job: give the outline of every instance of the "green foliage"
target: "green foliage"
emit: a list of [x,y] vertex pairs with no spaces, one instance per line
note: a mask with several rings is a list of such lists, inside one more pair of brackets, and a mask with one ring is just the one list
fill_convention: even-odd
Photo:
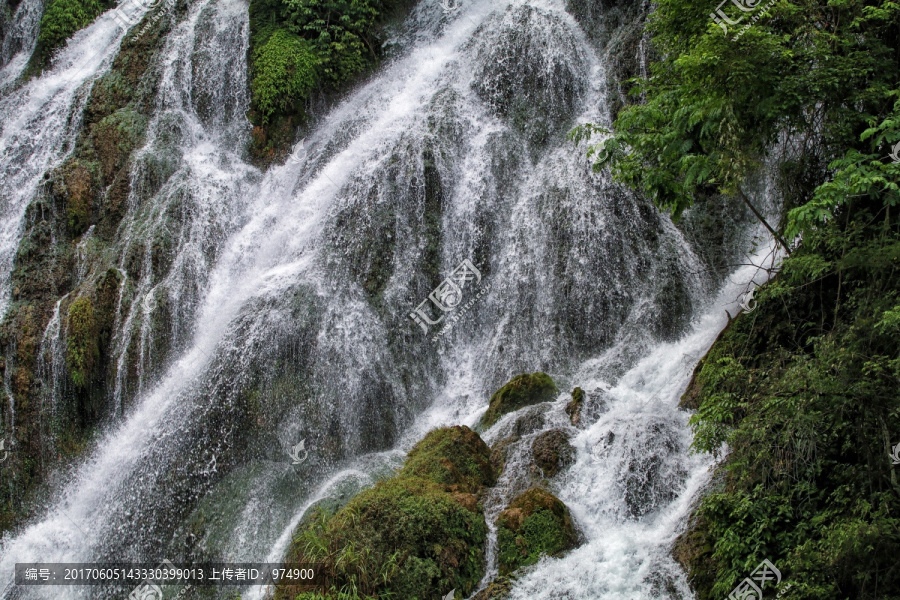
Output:
[[900,166],[885,155],[900,139],[900,65],[900,4],[884,0],[781,0],[756,13],[751,27],[726,33],[708,17],[715,5],[684,0],[659,0],[648,27],[660,59],[634,88],[642,101],[621,111],[611,133],[589,124],[570,134],[575,141],[603,135],[590,149],[598,170],[609,164],[617,179],[641,191],[676,217],[698,200],[724,193],[750,203],[742,188],[789,135],[791,152],[781,156],[779,185],[786,211],[772,232],[796,246],[775,280],[757,294],[759,309],[735,318],[704,359],[682,403],[697,410],[692,420],[696,450],[728,454],[713,489],[706,495],[676,553],[688,567],[698,600],[724,597],[766,557],[775,563],[792,585],[792,599],[900,599],[900,574],[892,557],[900,550],[899,484],[889,457],[890,446],[900,441],[900,277],[900,235],[896,215]]
[[379,57],[377,49],[381,47],[380,28],[387,14],[402,3],[398,0],[253,0],[250,7],[251,39],[251,85],[253,109],[258,115],[258,123],[269,124],[281,117],[304,114],[304,104],[314,90],[334,91],[375,64]]
[[255,73],[251,83],[251,89],[255,103],[266,121],[274,112],[290,110],[296,102],[306,99],[318,82],[321,59],[310,43],[284,29],[277,29],[265,43],[255,49],[253,58]]
[[557,387],[549,375],[540,372],[531,374],[524,374],[516,376],[492,395],[488,409],[481,421],[482,427],[489,428],[504,415],[526,406],[554,400],[559,393]]
[[63,45],[67,39],[80,29],[88,25],[100,14],[115,3],[96,0],[50,0],[41,19],[38,42],[43,61],[47,59],[53,51]]
[[577,540],[573,524],[567,508],[563,503],[550,493],[538,488],[532,488],[513,500],[507,509],[502,512],[498,518],[498,566],[501,575],[507,575],[518,568],[536,563],[542,555],[557,555],[574,547]]
[[[734,29],[727,36],[709,17],[711,6],[686,0],[660,0],[648,26],[655,46],[666,58],[651,65],[649,79],[636,81],[635,90],[646,102],[623,109],[615,122],[614,133],[589,149],[598,169],[611,164],[616,178],[641,191],[676,217],[693,203],[695,196],[717,193],[743,195],[741,188],[747,177],[759,168],[783,132],[809,132],[813,141],[810,150],[827,164],[860,142],[859,135],[893,97],[897,81],[897,27],[900,20],[900,5],[890,1],[848,0],[835,3],[818,0],[779,1],[736,41]],[[577,142],[603,130],[589,124],[572,132]]]
[[365,69],[376,56],[372,46],[371,33],[380,14],[378,3],[370,0],[284,0],[284,13],[290,30],[313,43],[324,64],[323,72],[330,84],[340,84]]
[[[361,493],[335,514],[321,509],[299,527],[289,555],[290,562],[324,563],[331,584],[326,598],[338,600],[363,598],[427,600],[454,588],[471,595],[483,574],[487,527],[474,495],[458,491],[461,487],[477,493],[482,488],[477,482],[492,483],[493,476],[488,465],[485,473],[487,448],[477,435],[462,426],[433,431],[415,447],[403,468],[398,474]],[[288,589],[276,596],[277,600],[294,597]],[[318,596],[301,596],[305,600],[314,600]]]
[[75,386],[82,388],[87,386],[93,373],[94,366],[99,357],[98,336],[94,313],[93,303],[88,296],[81,296],[72,302],[69,308],[67,321],[68,325],[66,339],[66,360],[70,375]]
[[892,187],[886,186],[882,194],[850,195],[849,178],[838,172],[831,189],[843,200],[834,206],[834,217],[806,225],[803,245],[788,259],[777,279],[758,294],[758,310],[737,317],[706,356],[694,382],[698,411],[692,419],[697,450],[719,452],[726,444],[729,451],[722,480],[701,503],[702,537],[711,545],[703,561],[687,559],[695,573],[713,573],[715,577],[698,592],[698,599],[723,597],[764,558],[772,560],[793,583],[791,598],[844,599],[900,599],[900,575],[892,558],[900,549],[900,489],[889,448],[900,441],[900,339],[898,303],[900,296],[900,229],[890,217]]

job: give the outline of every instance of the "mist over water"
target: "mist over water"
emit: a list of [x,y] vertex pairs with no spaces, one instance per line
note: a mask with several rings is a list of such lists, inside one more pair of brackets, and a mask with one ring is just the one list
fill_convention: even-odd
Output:
[[[15,562],[151,561],[190,557],[234,561],[281,560],[304,510],[323,498],[348,497],[401,463],[404,453],[434,426],[477,423],[492,393],[515,374],[546,370],[564,392],[555,402],[509,414],[482,435],[488,444],[504,439],[525,415],[531,426],[510,449],[507,469],[484,503],[489,524],[529,480],[525,460],[536,435],[558,427],[572,433],[577,462],[548,485],[570,508],[585,543],[563,559],[544,558],[517,581],[511,598],[593,600],[691,598],[683,573],[668,554],[696,493],[707,481],[711,458],[690,454],[689,414],[676,407],[692,371],[736,307],[737,299],[757,271],[743,266],[724,281],[710,274],[686,234],[648,203],[592,170],[589,158],[564,137],[578,123],[610,124],[606,58],[562,1],[471,1],[447,15],[436,0],[420,2],[397,35],[396,56],[322,118],[305,140],[305,153],[264,173],[246,161],[248,6],[243,0],[195,0],[168,34],[156,66],[162,73],[145,145],[134,160],[127,212],[116,239],[116,263],[133,285],[116,312],[110,423],[81,463],[55,483],[52,500],[19,532],[0,541],[0,582],[10,580]],[[91,80],[106,69],[123,36],[108,13],[73,39],[49,71],[0,97],[0,170],[5,182],[0,198],[0,278],[8,282],[25,212],[45,174],[70,152]],[[465,259],[477,266],[486,290],[436,342],[408,316]],[[128,589],[30,587],[4,593],[3,598],[120,598]],[[51,388],[61,376],[59,305],[42,338],[51,360],[39,372]],[[574,428],[563,410],[575,385],[588,392],[581,425]],[[310,460],[291,466],[290,449],[304,439]],[[152,243],[163,233],[168,244],[162,269]],[[492,531],[486,584],[496,571]],[[265,589],[243,589],[243,598],[262,599]],[[750,230],[730,252],[750,248]],[[479,293],[475,286],[464,289],[464,303]],[[153,317],[165,313],[165,328],[154,327]]]

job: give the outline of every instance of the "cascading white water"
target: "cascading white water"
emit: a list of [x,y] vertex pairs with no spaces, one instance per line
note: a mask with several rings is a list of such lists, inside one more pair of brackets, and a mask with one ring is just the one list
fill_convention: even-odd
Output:
[[[688,454],[687,416],[675,407],[693,367],[724,324],[722,307],[753,274],[739,270],[731,287],[700,276],[699,260],[678,229],[644,202],[593,171],[585,154],[563,138],[578,121],[607,123],[604,63],[561,0],[472,1],[448,16],[436,0],[421,2],[407,22],[407,39],[401,55],[333,110],[307,139],[309,155],[261,174],[235,151],[245,143],[247,6],[242,0],[195,0],[160,52],[163,77],[145,147],[137,153],[127,216],[121,226],[118,268],[135,282],[117,314],[115,404],[123,419],[103,436],[45,513],[0,546],[0,581],[9,579],[14,562],[172,559],[189,538],[197,554],[232,560],[276,560],[283,556],[292,530],[311,503],[357,489],[397,463],[403,451],[436,425],[475,424],[492,391],[518,372],[546,370],[567,390],[579,385],[589,393],[584,430],[574,431],[563,414],[564,397],[545,410],[541,428],[525,435],[511,451],[510,465],[486,505],[490,520],[518,490],[514,475],[534,435],[553,427],[572,430],[577,463],[549,484],[570,507],[587,541],[565,559],[545,559],[519,581],[513,597],[581,600],[667,597],[669,587],[689,598],[686,582],[666,552],[711,461]],[[69,50],[107,49],[74,88],[60,84],[68,70],[61,66],[0,102],[29,101],[52,116],[45,130],[26,118],[3,123],[3,169],[12,174],[12,154],[33,160],[14,197],[3,197],[4,224],[15,223],[1,243],[8,278],[21,216],[43,173],[57,162],[77,129],[64,121],[81,110],[79,84],[100,71],[116,48],[119,37],[103,19],[70,42]],[[407,317],[441,279],[467,258],[477,264],[490,290],[436,343]],[[150,318],[163,302],[171,307],[165,334],[177,339],[173,361],[151,376],[158,335]],[[120,596],[83,589],[29,587],[15,598],[95,598]],[[168,269],[155,274],[151,240],[158,231],[173,231]],[[301,439],[309,440],[310,464],[294,472],[287,451]],[[517,415],[507,416],[484,435],[489,444],[499,439]],[[138,385],[128,385],[129,364],[137,364]],[[154,183],[161,163],[165,162],[165,184]],[[24,145],[25,134],[41,140],[38,148]],[[243,597],[260,598],[265,590],[252,589]]]
[[[94,24],[77,33],[55,57],[47,72],[0,97],[0,175],[3,184],[0,188],[0,315],[5,315],[10,298],[9,280],[20,238],[25,212],[45,174],[59,163],[71,150],[80,126],[82,113],[91,82],[108,67],[125,33],[109,11],[100,16]],[[0,71],[0,91],[21,74],[26,61],[13,61]],[[39,11],[39,7],[29,0],[24,0],[19,10]]]
[[22,0],[15,8],[8,23],[0,34],[0,92],[8,86],[22,73],[36,45],[43,4],[42,0]]

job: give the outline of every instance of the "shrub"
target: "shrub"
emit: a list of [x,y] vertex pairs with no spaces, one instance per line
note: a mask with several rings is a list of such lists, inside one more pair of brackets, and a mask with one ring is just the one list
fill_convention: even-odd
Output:
[[79,30],[88,25],[100,14],[115,3],[95,0],[50,0],[41,19],[38,40],[41,49],[42,59],[48,59],[53,50],[64,44],[66,40]]
[[292,109],[296,103],[304,101],[317,85],[321,60],[310,43],[284,29],[277,29],[266,42],[255,50],[253,60],[254,74],[251,85],[254,102],[262,114],[265,122],[275,111],[286,111]]

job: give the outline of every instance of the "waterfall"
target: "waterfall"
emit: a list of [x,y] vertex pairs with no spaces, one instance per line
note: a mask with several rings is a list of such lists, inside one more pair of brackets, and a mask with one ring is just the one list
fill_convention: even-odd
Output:
[[[45,174],[57,166],[72,149],[80,125],[82,113],[91,82],[107,69],[125,33],[108,11],[92,25],[76,34],[55,57],[48,71],[15,89],[5,90],[21,73],[25,65],[25,60],[9,62],[0,73],[0,107],[0,179],[4,182],[0,192],[0,314],[6,313],[10,299],[9,280],[21,235],[26,209],[34,197]],[[39,11],[40,2],[24,0],[18,10]],[[38,15],[33,18],[36,24],[39,19]]]
[[[136,153],[127,212],[117,236],[115,265],[124,278],[113,329],[114,415],[80,464],[53,488],[53,500],[18,532],[0,541],[0,582],[9,580],[15,562],[73,562],[194,558],[251,561],[281,559],[302,513],[317,500],[350,495],[400,463],[404,453],[433,426],[477,423],[491,393],[516,373],[545,370],[567,391],[578,385],[588,393],[583,426],[574,429],[564,412],[567,394],[539,410],[535,427],[511,448],[509,468],[484,504],[490,521],[520,489],[522,462],[535,435],[556,427],[572,432],[578,460],[549,485],[569,505],[586,542],[564,559],[544,559],[518,581],[512,597],[583,600],[690,597],[687,582],[667,552],[711,466],[711,458],[689,454],[688,415],[677,408],[678,397],[754,270],[741,267],[726,283],[709,274],[693,241],[646,200],[622,188],[565,139],[566,132],[583,121],[610,125],[606,63],[563,0],[471,0],[447,14],[438,0],[421,1],[397,35],[397,55],[326,114],[305,139],[306,152],[263,173],[245,161],[248,20],[246,0],[193,0],[168,35],[157,60],[162,76],[144,146]],[[3,190],[0,279],[8,282],[25,212],[44,174],[69,153],[91,80],[106,69],[122,38],[108,14],[73,38],[49,71],[0,99]],[[480,288],[468,287],[451,329],[423,331],[409,315],[465,260],[478,269]],[[29,587],[1,598],[120,598],[130,590],[107,588]],[[58,356],[59,304],[45,337],[47,357]],[[506,416],[483,435],[489,445],[503,438],[519,415]],[[304,439],[310,459],[298,468],[290,464],[289,450]],[[751,232],[745,231],[730,253],[749,247]],[[56,377],[59,365],[53,357],[41,377]],[[244,598],[263,598],[259,588],[241,591]]]

